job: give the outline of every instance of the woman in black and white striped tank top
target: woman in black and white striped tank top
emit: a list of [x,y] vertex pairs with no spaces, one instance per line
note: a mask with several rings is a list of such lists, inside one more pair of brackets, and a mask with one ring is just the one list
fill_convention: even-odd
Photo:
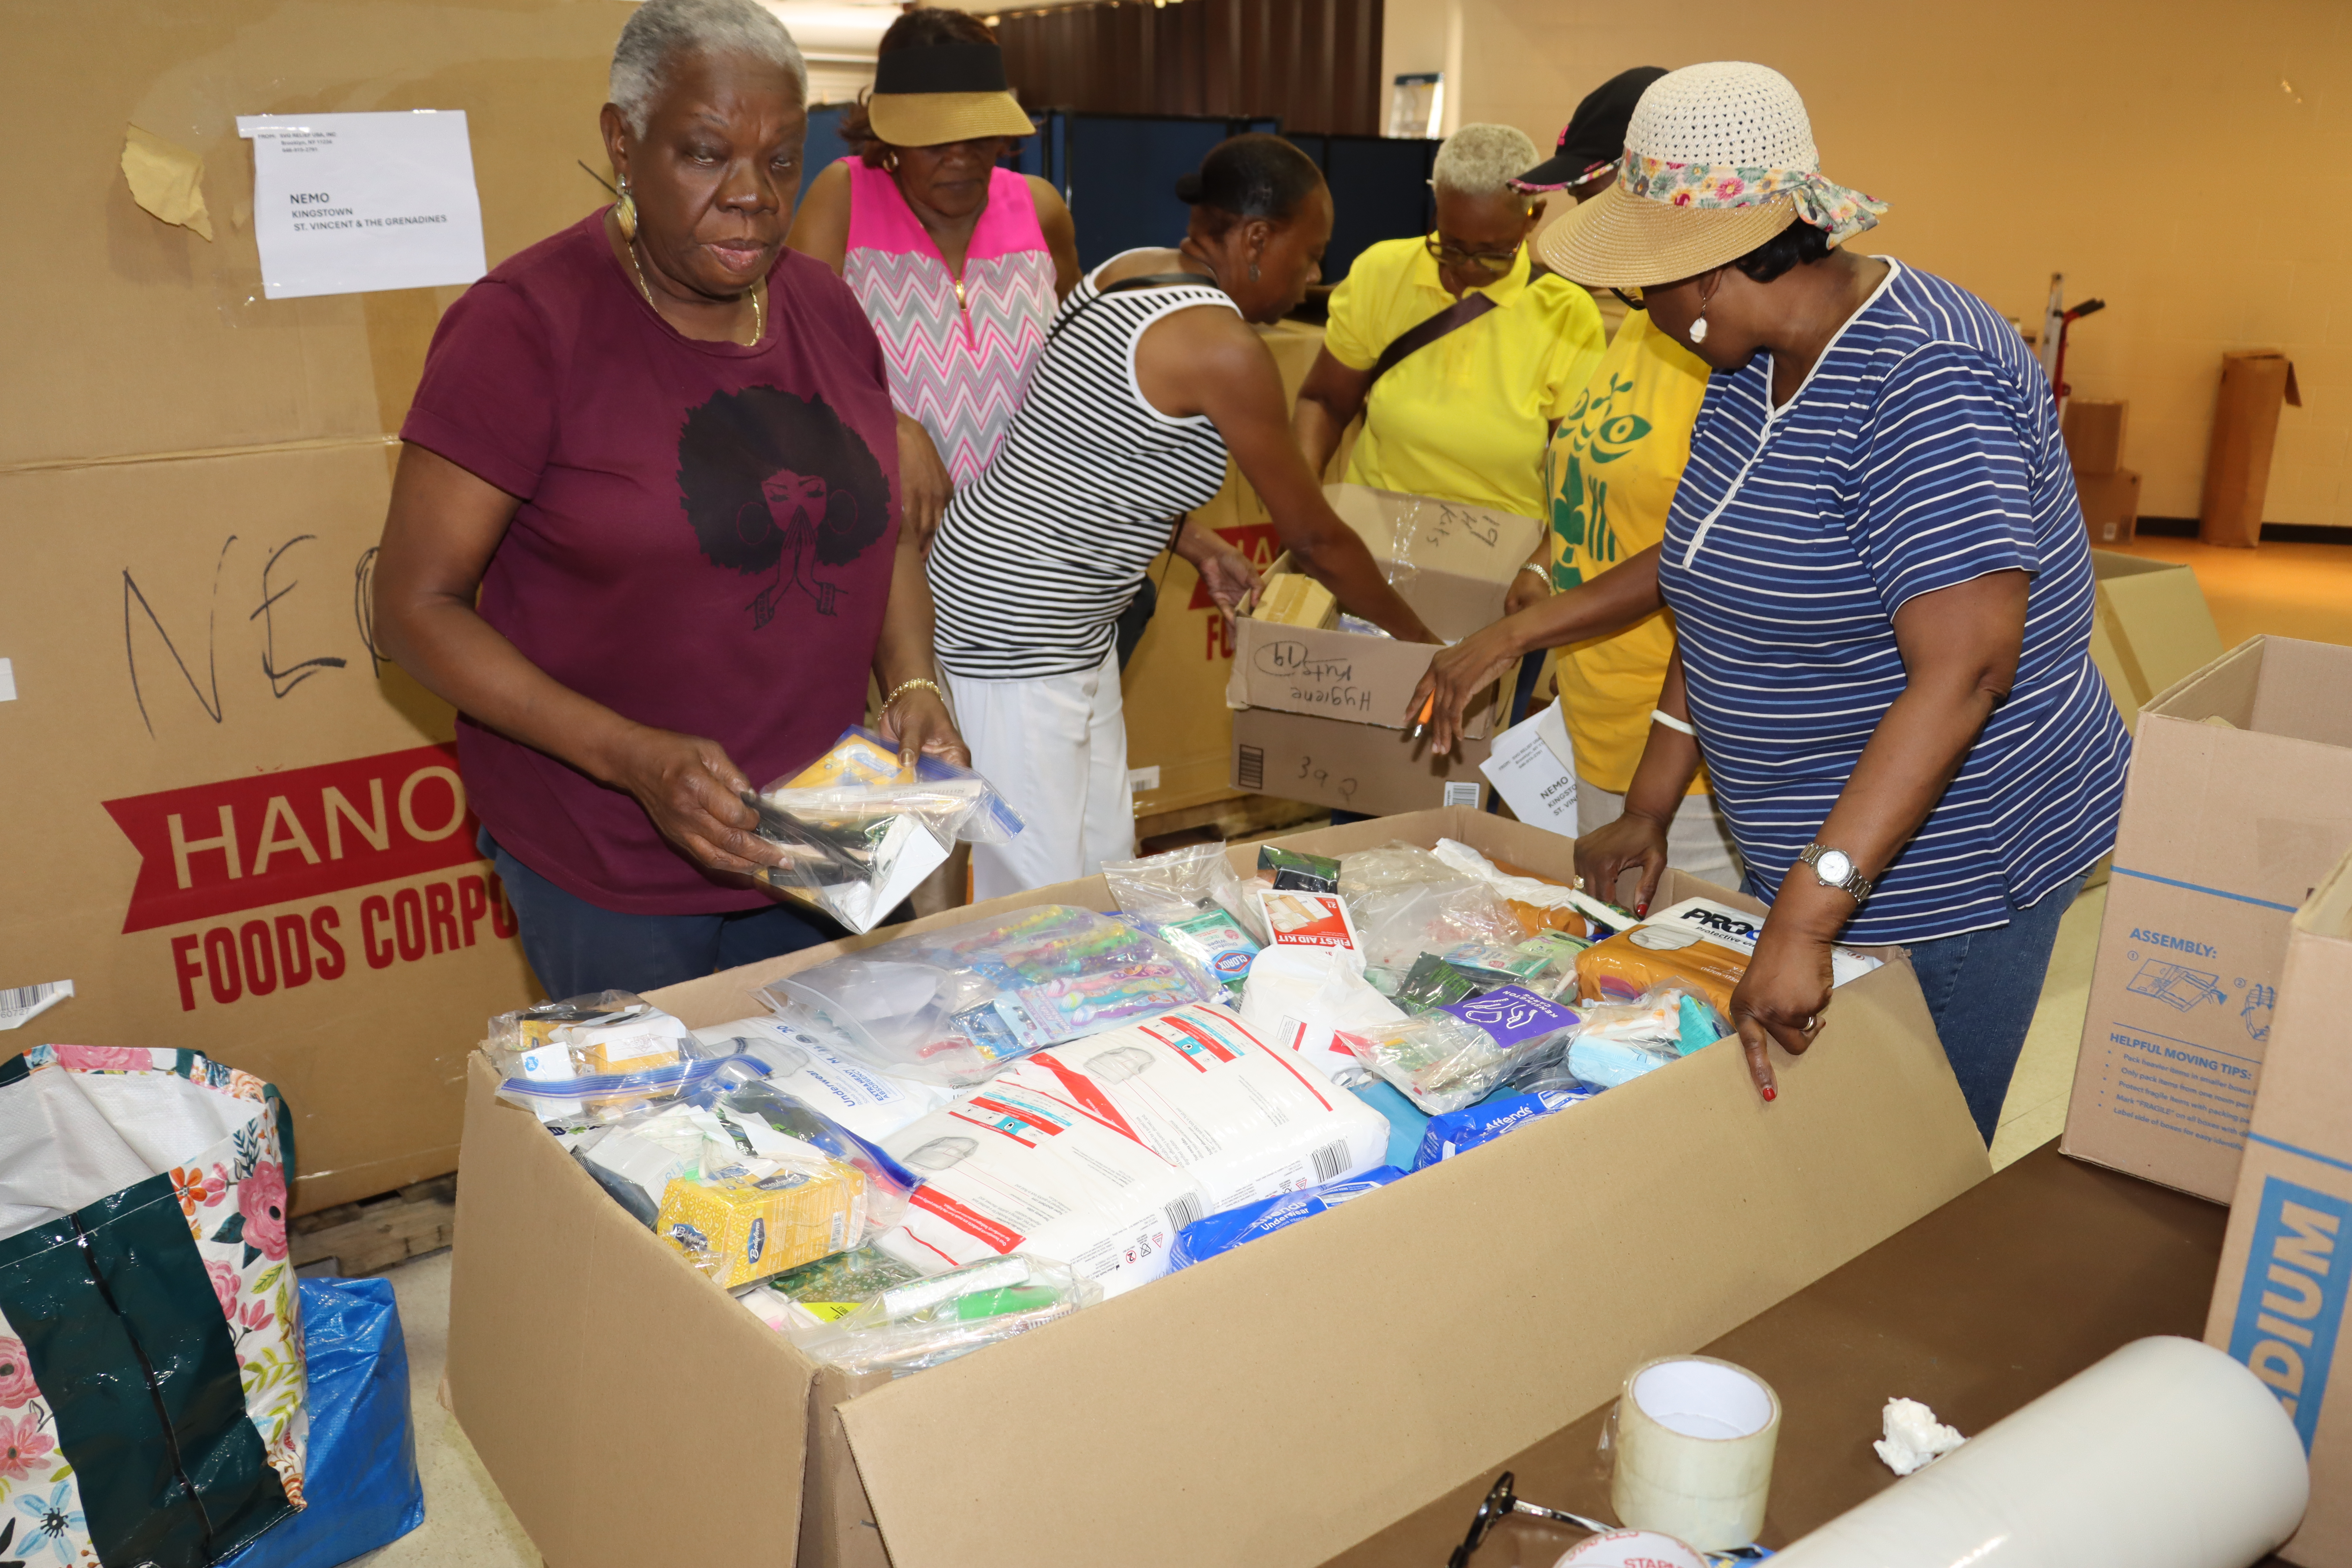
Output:
[[1092,874],[1103,860],[1132,854],[1132,816],[1113,630],[1157,552],[1174,543],[1228,609],[1255,584],[1249,564],[1213,534],[1178,521],[1217,492],[1230,455],[1268,506],[1283,545],[1349,610],[1402,638],[1438,641],[1388,584],[1368,550],[1328,506],[1290,432],[1287,402],[1272,357],[1247,324],[1279,320],[1304,297],[1331,229],[1331,200],[1312,161],[1279,137],[1248,135],[1222,143],[1178,189],[1194,210],[1187,237],[1178,249],[1129,251],[1105,263],[1074,289],[1059,314],[1013,426],[992,465],[952,500],[929,563],[938,617],[937,649],[973,761],[1029,824],[1009,845],[974,847],[974,896],[986,899]]

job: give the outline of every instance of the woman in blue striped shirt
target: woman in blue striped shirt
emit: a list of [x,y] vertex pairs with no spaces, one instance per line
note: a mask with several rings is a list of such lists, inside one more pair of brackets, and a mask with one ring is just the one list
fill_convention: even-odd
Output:
[[1767,1041],[1803,1052],[1829,1004],[1832,942],[1908,945],[1941,1039],[1979,1130],[1990,1142],[2063,913],[2089,867],[2112,846],[2129,747],[2124,726],[2088,655],[2094,597],[2087,543],[2047,383],[2013,330],[1983,302],[1942,279],[1838,246],[1874,222],[1881,204],[1822,180],[1801,101],[1786,79],[1760,66],[1720,62],[1672,72],[1647,89],[1633,118],[1618,184],[1550,229],[1543,248],[1556,271],[1637,294],[1656,329],[1689,343],[1713,372],[1660,551],[1606,574],[1591,595],[1564,595],[1465,641],[1432,666],[1441,710],[1507,647],[1559,646],[1665,603],[1680,636],[1624,816],[1579,844],[1579,872],[1601,888],[1638,865],[1644,909],[1664,866],[1665,829],[1703,755],[1758,895],[1773,905],[1754,958],[1733,999],[1734,1021],[1764,1099],[1777,1094]]

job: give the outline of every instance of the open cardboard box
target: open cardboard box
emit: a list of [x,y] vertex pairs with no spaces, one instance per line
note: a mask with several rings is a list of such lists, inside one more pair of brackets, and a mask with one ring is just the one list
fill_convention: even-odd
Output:
[[[1324,490],[1333,508],[1387,569],[1393,586],[1435,634],[1450,644],[1500,618],[1511,580],[1535,550],[1543,528],[1535,519],[1349,484],[1333,484]],[[1406,728],[1404,708],[1438,647],[1370,634],[1268,623],[1244,615],[1236,620],[1234,659],[1226,694],[1229,706],[1334,719],[1400,731]],[[1480,740],[1491,733],[1507,682],[1474,703],[1465,717],[1465,734]],[[1270,575],[1288,570],[1286,555],[1274,563]]]
[[2222,1203],[2230,1201],[2272,1031],[2292,917],[2352,843],[2352,648],[2263,636],[2246,642],[2158,694],[2141,710],[2063,1146],[2063,1152]]
[[2140,710],[2156,696],[2221,656],[2224,647],[2192,568],[2116,551],[2092,550],[2096,598],[2091,655],[2128,728],[2136,726]]
[[[740,1564],[896,1563],[897,1568],[1011,1568],[1106,1559],[1139,1568],[1320,1563],[1597,1406],[1641,1359],[1703,1345],[1966,1190],[1990,1170],[1906,960],[1889,949],[1885,966],[1841,989],[1812,1051],[1778,1061],[1783,1093],[1769,1107],[1756,1096],[1738,1050],[1719,1046],[1317,1218],[1025,1335],[907,1379],[853,1381],[814,1367],[615,1205],[526,1112],[499,1101],[486,1058],[471,1067],[447,1363],[455,1413],[541,1552],[562,1568],[637,1568],[657,1531],[699,1561]],[[1284,842],[1327,855],[1448,836],[1554,879],[1571,875],[1572,841],[1519,823],[1454,808],[1301,834]],[[753,1013],[752,986],[910,929],[901,927],[664,990],[651,998],[697,1027]],[[937,927],[1050,901],[1111,908],[1099,877],[929,918]],[[1662,895],[1752,901],[1670,871]]]

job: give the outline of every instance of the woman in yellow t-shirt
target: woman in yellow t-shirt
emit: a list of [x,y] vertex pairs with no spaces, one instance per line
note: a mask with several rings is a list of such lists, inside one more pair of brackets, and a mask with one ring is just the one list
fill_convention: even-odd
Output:
[[[1689,450],[1691,434],[1706,386],[1708,369],[1694,353],[1652,328],[1646,313],[1630,310],[1579,402],[1563,418],[1546,456],[1554,587],[1574,588],[1658,542]],[[1558,650],[1557,679],[1575,756],[1580,834],[1589,834],[1621,816],[1675,643],[1671,618],[1663,609],[1613,636],[1568,645]],[[1668,830],[1669,863],[1722,886],[1738,887],[1742,875],[1728,831],[1717,813],[1702,770]]]

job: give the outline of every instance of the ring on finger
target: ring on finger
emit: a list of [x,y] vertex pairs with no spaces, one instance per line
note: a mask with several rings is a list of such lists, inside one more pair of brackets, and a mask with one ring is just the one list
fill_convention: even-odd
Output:
[[1816,1031],[1821,1025],[1817,1015],[1808,1017],[1801,1026],[1802,1031],[1809,1034]]

